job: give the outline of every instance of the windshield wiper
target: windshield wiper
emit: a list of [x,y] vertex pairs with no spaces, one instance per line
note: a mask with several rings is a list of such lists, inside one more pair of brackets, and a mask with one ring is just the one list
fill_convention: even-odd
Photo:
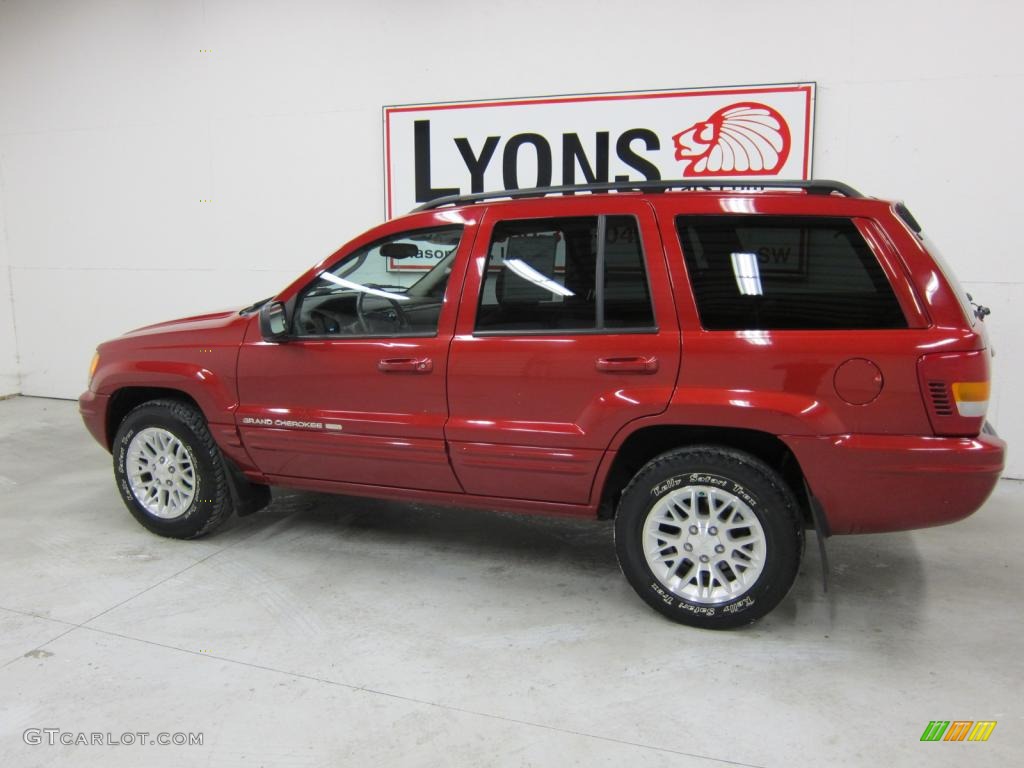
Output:
[[258,301],[240,310],[238,314],[242,315],[257,311],[274,297],[268,297]]

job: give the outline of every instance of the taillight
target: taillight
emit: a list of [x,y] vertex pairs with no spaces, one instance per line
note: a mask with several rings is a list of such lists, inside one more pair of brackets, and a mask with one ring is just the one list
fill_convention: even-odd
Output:
[[918,371],[922,391],[926,400],[929,417],[935,434],[941,436],[976,436],[981,432],[985,419],[989,397],[989,371],[987,350],[978,351],[937,353],[922,356],[919,360]]
[[959,415],[963,417],[976,417],[984,419],[989,401],[990,386],[988,380],[978,382],[953,382],[952,387],[953,397]]
[[99,353],[100,352],[96,351],[93,356],[89,368],[88,379],[87,386],[91,387],[92,381],[94,377],[99,361]]

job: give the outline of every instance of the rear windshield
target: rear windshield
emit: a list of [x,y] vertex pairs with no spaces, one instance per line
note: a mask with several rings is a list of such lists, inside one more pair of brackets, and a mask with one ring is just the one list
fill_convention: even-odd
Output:
[[677,217],[677,229],[703,327],[710,330],[807,329],[889,329],[907,327],[906,319],[881,266],[851,220],[842,218],[717,215]]

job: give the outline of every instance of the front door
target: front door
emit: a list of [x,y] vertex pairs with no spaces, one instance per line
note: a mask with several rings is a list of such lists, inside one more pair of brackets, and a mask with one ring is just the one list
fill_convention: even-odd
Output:
[[615,434],[632,420],[664,411],[670,400],[680,362],[679,326],[661,243],[652,210],[647,203],[625,195],[590,195],[570,200],[525,200],[490,207],[475,240],[449,363],[450,418],[446,429],[453,466],[467,494],[589,504],[597,468]]
[[245,446],[261,471],[270,476],[455,492],[460,490],[446,454],[443,429],[448,415],[446,385],[449,346],[457,313],[457,292],[473,235],[473,224],[453,223],[453,216],[426,213],[397,225],[387,224],[368,234],[304,285],[281,297],[289,308],[293,339],[283,343],[266,342],[253,322],[241,350],[238,367],[239,407],[235,418]]

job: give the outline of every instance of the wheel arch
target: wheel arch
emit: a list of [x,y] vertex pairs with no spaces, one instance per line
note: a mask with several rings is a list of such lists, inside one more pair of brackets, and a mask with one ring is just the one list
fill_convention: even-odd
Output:
[[113,446],[115,436],[124,418],[135,408],[145,403],[157,400],[173,400],[192,407],[201,414],[206,421],[225,467],[228,486],[232,499],[234,509],[240,517],[252,514],[268,505],[271,500],[269,487],[246,476],[239,464],[236,455],[228,452],[217,442],[216,425],[210,424],[208,416],[197,401],[187,393],[179,389],[160,387],[133,386],[119,389],[111,396],[107,411],[106,430],[108,445]]
[[629,434],[619,447],[603,482],[597,516],[603,519],[613,519],[622,491],[633,476],[650,460],[670,450],[695,445],[718,445],[743,451],[763,461],[782,476],[796,499],[805,525],[814,526],[806,487],[804,473],[796,457],[786,444],[774,434],[756,430],[721,426],[676,424],[672,425],[651,425],[642,427]]
[[120,388],[111,395],[107,411],[105,428],[107,444],[112,446],[118,429],[126,416],[135,408],[149,401],[162,399],[179,401],[195,408],[202,414],[202,409],[194,398],[182,390],[162,387],[153,387],[135,386]]

